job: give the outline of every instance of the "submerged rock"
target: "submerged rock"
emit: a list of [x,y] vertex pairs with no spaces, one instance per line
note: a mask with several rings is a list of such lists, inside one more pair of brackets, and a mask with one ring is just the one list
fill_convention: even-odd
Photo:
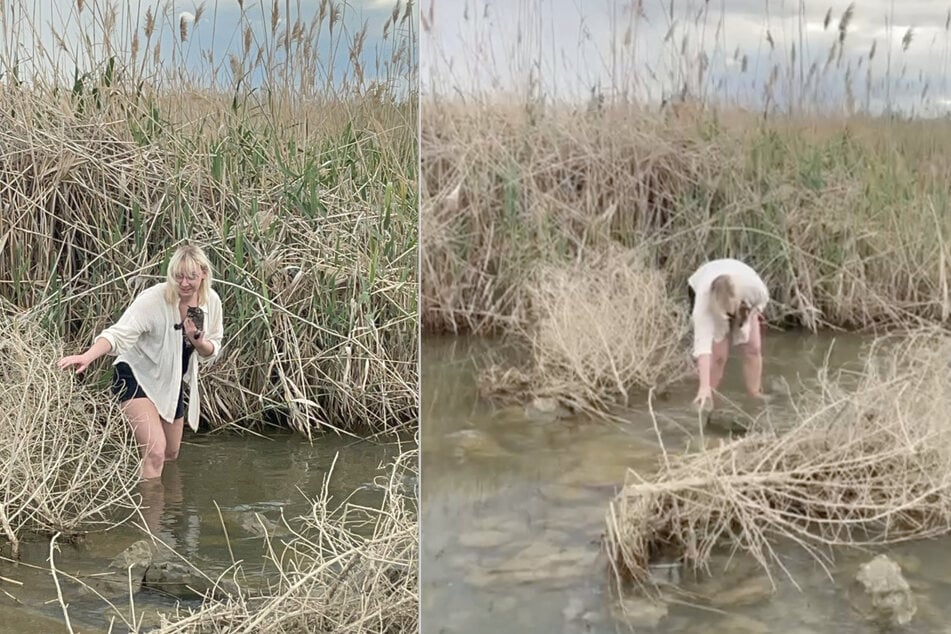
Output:
[[271,520],[259,513],[251,511],[243,512],[238,515],[238,522],[242,529],[248,533],[256,537],[268,538],[277,536],[281,536],[290,534],[289,529],[281,523]]
[[237,593],[237,587],[230,579],[221,579],[216,582],[214,578],[210,578],[201,574],[192,567],[181,563],[169,561],[156,562],[145,571],[143,585],[175,597],[186,599],[200,598],[209,595],[219,597],[223,595]]
[[722,590],[709,599],[714,606],[723,607],[750,605],[769,599],[773,592],[773,585],[769,578],[764,575],[745,579],[738,583]]
[[484,432],[473,429],[467,429],[448,434],[447,438],[453,445],[453,454],[460,459],[471,457],[492,458],[505,456],[508,452],[494,439]]
[[850,588],[850,596],[852,607],[866,619],[890,625],[904,625],[910,622],[917,609],[916,601],[908,583],[902,574],[901,566],[885,555],[879,555],[860,566],[854,582]]
[[488,566],[474,571],[465,578],[470,584],[481,587],[524,584],[561,585],[567,580],[581,577],[590,574],[598,554],[596,549],[585,547],[569,547],[563,545],[564,538],[555,541],[556,535],[550,535],[551,539],[543,539],[533,542],[517,553],[493,566]]
[[722,410],[713,410],[708,413],[706,420],[705,426],[713,430],[731,434],[743,434],[748,432],[753,426],[753,421],[747,416],[734,411]]
[[527,417],[537,420],[555,420],[572,416],[572,412],[560,404],[555,398],[545,397],[536,397],[532,402],[525,407],[525,413]]
[[141,588],[146,571],[153,563],[156,551],[148,540],[139,540],[131,545],[114,558],[109,565],[110,569],[116,572],[114,576],[101,579],[105,586],[120,591],[127,589],[131,582],[132,592],[136,592]]
[[621,599],[614,611],[615,618],[627,624],[636,631],[643,629],[656,629],[660,623],[668,614],[668,605],[663,602],[656,602],[642,597],[626,597]]

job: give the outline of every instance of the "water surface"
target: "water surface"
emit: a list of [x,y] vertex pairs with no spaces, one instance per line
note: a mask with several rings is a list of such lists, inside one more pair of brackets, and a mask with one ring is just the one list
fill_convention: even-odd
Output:
[[[374,443],[330,436],[316,438],[313,444],[290,432],[264,436],[219,434],[190,434],[187,430],[179,460],[166,466],[160,486],[140,486],[144,507],[142,517],[112,530],[89,534],[78,544],[62,544],[55,556],[56,569],[95,584],[96,574],[107,572],[110,561],[131,544],[146,537],[145,527],[174,552],[213,576],[228,569],[234,561],[242,562],[246,573],[243,585],[263,587],[275,567],[265,564],[265,543],[257,516],[262,516],[278,553],[286,531],[275,530],[282,520],[307,515],[336,456],[329,491],[336,503],[349,497],[356,503],[377,504],[383,494],[371,480],[382,473],[378,468],[400,453],[395,442]],[[0,562],[0,575],[23,585],[0,579],[0,632],[44,633],[67,630],[49,567],[49,540],[27,542],[22,549],[23,566]],[[111,607],[78,584],[61,576],[64,597],[69,606],[70,621],[75,631],[99,632],[109,630]],[[146,625],[158,623],[158,613],[172,613],[180,599],[146,587],[129,599],[128,593],[103,592],[128,618],[131,604]],[[113,632],[129,631],[117,620]],[[178,562],[180,558],[163,551],[163,557]],[[185,601],[182,606],[198,605],[198,601]]]
[[[679,598],[660,610],[633,597],[625,598],[634,622],[622,615],[611,587],[610,572],[600,550],[607,507],[629,466],[647,472],[656,465],[659,445],[642,393],[635,396],[623,423],[557,417],[521,407],[497,407],[476,396],[477,370],[503,353],[500,343],[482,339],[429,337],[422,344],[422,473],[421,613],[424,633],[591,632],[643,631],[699,633],[750,633],[779,632],[796,634],[867,633],[882,631],[864,622],[849,608],[848,587],[860,564],[874,555],[855,551],[837,553],[832,581],[806,554],[784,547],[785,561],[801,590],[777,573],[775,590],[760,568],[747,558],[720,556],[712,561],[713,576],[678,578]],[[901,564],[918,600],[918,612],[906,632],[948,632],[951,619],[951,539],[941,539],[890,547],[887,552]],[[865,341],[861,337],[768,333],[765,346],[767,385],[780,392],[780,376],[796,387],[800,378],[810,379],[827,358],[834,368],[855,362]],[[654,404],[659,427],[670,450],[686,450],[699,425],[690,403],[696,386],[687,380]],[[762,407],[744,398],[739,359],[731,359],[722,389],[738,409],[756,416]],[[726,437],[727,432],[707,427],[706,438]],[[781,395],[769,407],[785,407]]]

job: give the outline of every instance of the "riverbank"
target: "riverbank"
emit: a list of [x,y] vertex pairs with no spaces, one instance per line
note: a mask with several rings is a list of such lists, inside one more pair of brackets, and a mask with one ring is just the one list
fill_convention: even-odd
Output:
[[944,151],[951,127],[945,120],[904,121],[867,118],[762,118],[736,111],[699,111],[674,117],[634,107],[612,106],[589,112],[558,105],[531,107],[496,101],[484,104],[429,100],[421,105],[426,126],[422,132],[421,323],[425,333],[505,331],[518,321],[526,303],[520,281],[538,266],[571,262],[606,245],[637,250],[664,276],[668,293],[686,302],[686,278],[703,262],[713,256],[742,258],[761,273],[774,299],[766,315],[772,324],[857,330],[947,319],[951,306],[948,289],[949,179],[951,168]]

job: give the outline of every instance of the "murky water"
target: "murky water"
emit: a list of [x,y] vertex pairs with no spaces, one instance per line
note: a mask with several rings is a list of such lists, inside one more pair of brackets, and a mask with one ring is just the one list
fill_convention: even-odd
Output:
[[[713,576],[698,579],[685,576],[679,582],[681,597],[660,610],[634,598],[626,599],[634,622],[622,616],[599,545],[607,506],[629,467],[648,469],[657,462],[658,443],[645,406],[641,406],[622,424],[550,416],[520,408],[498,408],[476,397],[475,376],[489,353],[499,355],[499,344],[477,339],[427,338],[422,345],[422,485],[421,608],[424,633],[592,632],[645,631],[698,633],[867,633],[883,631],[862,621],[850,608],[848,587],[858,567],[873,554],[852,551],[837,553],[832,581],[805,553],[786,548],[786,564],[802,590],[777,573],[775,591],[757,564],[741,556],[729,561],[726,553],[712,563]],[[951,538],[890,547],[887,552],[900,563],[917,599],[918,611],[906,632],[949,632],[951,619]],[[773,386],[780,375],[795,386],[798,376],[811,378],[827,357],[833,367],[855,361],[863,342],[859,337],[769,333],[766,344],[766,371]],[[654,407],[667,447],[685,447],[698,419],[689,404],[696,386],[687,381]],[[756,413],[756,405],[744,400],[739,361],[733,359],[722,389],[744,411]],[[769,407],[783,407],[781,397]]]
[[[338,452],[328,490],[338,502],[350,495],[355,502],[373,504],[383,495],[372,483],[381,464],[400,453],[395,442],[374,443],[330,436],[317,439],[313,445],[291,433],[261,437],[223,434],[187,435],[178,462],[167,464],[162,485],[142,488],[145,524],[162,542],[206,573],[221,573],[235,561],[243,561],[247,585],[263,585],[266,574],[274,568],[264,564],[265,544],[256,514],[262,516],[272,532],[283,516],[289,519],[308,513]],[[49,540],[24,544],[21,566],[0,562],[0,632],[37,633],[67,631],[49,565]],[[130,522],[107,532],[90,534],[79,545],[62,544],[55,556],[56,568],[98,588],[95,575],[107,572],[110,561],[123,550],[146,535]],[[61,574],[60,579],[72,626],[76,632],[108,631],[111,609],[104,601]],[[127,592],[106,591],[102,594],[129,618],[133,602],[136,616],[147,623],[158,623],[158,612],[172,613],[178,599],[145,587],[130,600]],[[129,630],[117,619],[113,632]],[[274,543],[279,555],[281,534],[277,532]],[[182,605],[199,605],[196,600]]]

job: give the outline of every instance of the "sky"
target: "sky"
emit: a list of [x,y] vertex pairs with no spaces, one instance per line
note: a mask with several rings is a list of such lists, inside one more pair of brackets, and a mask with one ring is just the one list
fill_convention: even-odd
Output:
[[[187,72],[202,82],[210,81],[212,68],[218,68],[217,80],[227,85],[233,78],[229,54],[243,57],[245,28],[251,27],[253,52],[260,46],[276,49],[275,61],[280,64],[284,56],[281,48],[267,45],[298,19],[306,26],[318,16],[320,0],[277,0],[278,25],[271,30],[273,0],[208,0],[201,2],[174,0],[117,0],[110,3],[118,9],[110,45],[127,60],[133,47],[133,34],[139,34],[138,59],[145,57],[145,26],[147,13],[150,9],[157,18],[152,44],[159,42],[162,67],[169,73]],[[109,2],[102,0],[8,0],[0,3],[0,49],[4,61],[17,59],[22,77],[37,69],[48,71],[53,67],[68,80],[77,68],[82,72],[101,64],[105,57],[103,27]],[[391,26],[384,37],[384,24],[398,4],[401,18],[406,7],[406,0],[334,0],[341,17],[331,38],[327,18],[310,39],[316,51],[319,65],[317,83],[323,84],[332,69],[335,83],[353,75],[354,64],[349,55],[349,45],[366,23],[366,35],[359,61],[363,67],[365,81],[389,79],[404,88],[410,80],[407,63],[388,71],[382,64],[391,60],[394,47],[417,33],[418,15],[414,14],[395,29]],[[261,73],[247,75],[246,82],[260,82]],[[149,47],[148,60],[153,60],[154,48]],[[187,36],[182,42],[182,22]]]
[[688,99],[716,99],[755,109],[767,104],[782,108],[854,109],[880,113],[887,109],[922,115],[947,113],[951,106],[951,83],[947,77],[951,56],[951,0],[861,0],[847,18],[849,1],[773,0],[424,0],[420,8],[423,22],[420,38],[421,89],[424,95],[510,93],[573,101],[589,100],[593,91],[607,98],[628,98],[657,102],[686,94]]

